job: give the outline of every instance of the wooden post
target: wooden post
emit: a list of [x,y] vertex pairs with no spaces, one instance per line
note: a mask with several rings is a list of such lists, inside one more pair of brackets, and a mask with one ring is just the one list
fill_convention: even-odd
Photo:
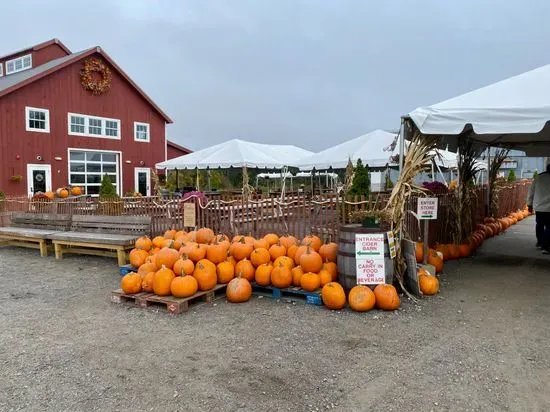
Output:
[[423,265],[427,264],[428,258],[428,254],[429,244],[428,246],[429,238],[428,234],[429,232],[429,220],[425,219],[423,222]]

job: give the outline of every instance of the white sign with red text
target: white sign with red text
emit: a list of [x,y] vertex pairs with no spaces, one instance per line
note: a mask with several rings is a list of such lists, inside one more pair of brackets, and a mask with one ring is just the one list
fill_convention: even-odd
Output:
[[378,234],[355,234],[355,249],[356,259],[369,258],[375,257],[384,258],[384,236],[383,232]]
[[421,220],[433,220],[437,219],[438,203],[438,198],[419,198],[417,206],[417,218]]
[[356,260],[356,272],[357,284],[381,284],[385,283],[385,263],[384,258],[370,258],[364,259]]
[[378,234],[356,234],[355,240],[356,250],[356,278],[357,284],[380,284],[385,283],[384,237],[383,233]]

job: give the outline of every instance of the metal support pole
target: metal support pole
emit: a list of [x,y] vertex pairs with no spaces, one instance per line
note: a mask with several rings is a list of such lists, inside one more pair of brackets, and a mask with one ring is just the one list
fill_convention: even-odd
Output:
[[401,123],[401,127],[399,143],[399,171],[400,175],[403,169],[404,160],[405,142],[405,135],[407,132],[407,128],[404,119],[402,119]]
[[486,215],[489,216],[491,211],[491,186],[490,177],[491,159],[491,155],[490,146],[488,146],[487,149],[487,180],[488,184],[486,196]]
[[428,257],[428,253],[429,245],[428,246],[429,240],[429,220],[425,219],[424,221],[423,219],[423,265],[427,264]]

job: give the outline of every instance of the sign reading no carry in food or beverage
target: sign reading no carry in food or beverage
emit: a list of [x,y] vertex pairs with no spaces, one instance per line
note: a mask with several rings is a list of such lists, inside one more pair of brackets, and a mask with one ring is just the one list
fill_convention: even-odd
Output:
[[355,234],[355,240],[356,274],[357,284],[376,284],[385,283],[385,271],[384,248],[384,233],[377,234]]
[[433,220],[437,219],[438,203],[438,198],[419,198],[417,208],[417,218],[421,220]]

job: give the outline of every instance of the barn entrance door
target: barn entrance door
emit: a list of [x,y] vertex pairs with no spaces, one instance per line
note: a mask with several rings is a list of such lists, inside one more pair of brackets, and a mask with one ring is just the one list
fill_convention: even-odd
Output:
[[135,192],[139,193],[144,196],[151,196],[150,183],[150,168],[135,168]]
[[38,192],[42,192],[51,191],[51,166],[43,164],[27,164],[27,174],[28,194],[31,196]]

